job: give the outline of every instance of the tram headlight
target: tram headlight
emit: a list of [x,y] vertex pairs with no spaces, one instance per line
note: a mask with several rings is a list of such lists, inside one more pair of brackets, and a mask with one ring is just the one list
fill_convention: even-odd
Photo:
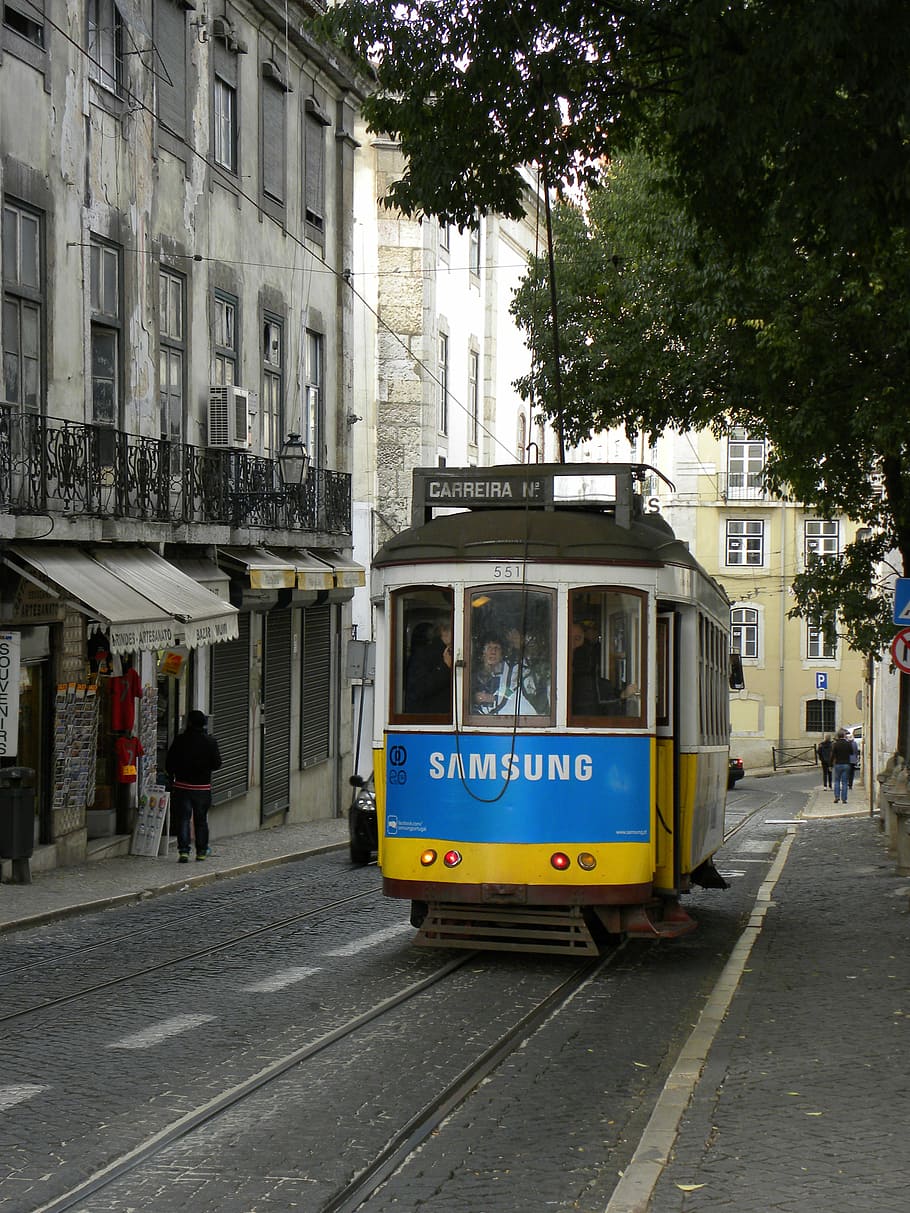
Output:
[[437,852],[432,849],[428,849],[423,851],[420,857],[420,862],[422,866],[430,866],[435,863],[437,856]]
[[551,855],[550,860],[551,865],[558,871],[563,871],[569,868],[571,862],[569,856],[561,852],[556,852]]
[[453,868],[459,865],[462,861],[462,857],[461,853],[454,849],[446,852],[443,858],[444,865],[449,868]]
[[577,857],[578,866],[585,871],[591,871],[595,868],[597,863],[596,858],[593,854],[586,852],[582,852]]

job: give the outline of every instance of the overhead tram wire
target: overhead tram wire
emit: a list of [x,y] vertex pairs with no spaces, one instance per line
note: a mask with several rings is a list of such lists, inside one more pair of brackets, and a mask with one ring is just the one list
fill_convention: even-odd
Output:
[[[290,229],[284,229],[284,235],[321,265],[324,270],[344,282],[352,294],[375,319],[378,325],[399,344],[413,363],[421,369],[431,382],[442,388],[442,383],[431,368],[411,350],[401,336],[385,321],[371,304],[354,286],[349,272],[335,268]],[[45,23],[53,29],[91,64],[96,62],[80,44],[61,26],[45,15]],[[217,170],[219,166],[204,153],[200,151],[185,137],[171,133],[173,138],[209,168]],[[124,86],[122,93],[134,106],[134,111],[144,112],[155,122],[159,115],[140,97]],[[477,426],[495,445],[506,453],[506,462],[519,463],[512,450],[478,419]],[[239,185],[234,187],[236,194],[258,210],[260,203]],[[197,261],[223,261],[222,258],[207,257],[197,254],[176,254],[179,258]],[[448,390],[447,398],[467,416],[471,416],[470,409]],[[151,50],[160,59],[153,42]],[[150,249],[144,254],[150,257],[154,255]],[[142,56],[142,51],[137,47],[135,53]],[[170,80],[165,67],[165,76]]]

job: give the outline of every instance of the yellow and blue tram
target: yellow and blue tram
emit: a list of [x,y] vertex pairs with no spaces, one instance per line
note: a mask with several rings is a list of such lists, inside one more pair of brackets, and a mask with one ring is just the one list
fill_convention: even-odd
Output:
[[564,951],[594,951],[599,932],[673,937],[696,926],[678,899],[694,883],[723,885],[710,860],[722,840],[728,766],[729,600],[658,513],[644,511],[640,487],[654,469],[631,464],[558,464],[414,471],[413,525],[387,542],[374,557],[372,590],[377,642],[374,748],[380,863],[385,894],[409,900],[423,944]]

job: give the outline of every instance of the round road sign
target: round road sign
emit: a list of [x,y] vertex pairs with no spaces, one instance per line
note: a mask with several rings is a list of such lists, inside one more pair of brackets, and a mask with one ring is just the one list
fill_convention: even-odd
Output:
[[891,645],[891,653],[894,663],[902,673],[910,674],[910,628],[903,628],[895,636]]

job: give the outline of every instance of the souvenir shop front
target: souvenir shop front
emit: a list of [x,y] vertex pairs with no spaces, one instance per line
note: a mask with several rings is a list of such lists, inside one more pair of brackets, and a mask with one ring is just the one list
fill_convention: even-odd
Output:
[[33,767],[38,771],[36,839],[49,854],[36,854],[38,867],[78,861],[85,853],[87,839],[130,833],[140,788],[156,783],[161,729],[160,686],[165,688],[165,734],[172,717],[206,701],[208,661],[198,659],[200,649],[238,637],[238,611],[216,592],[220,585],[216,569],[207,585],[204,572],[215,567],[199,559],[190,576],[179,564],[138,545],[87,546],[17,543],[4,550],[0,587],[1,627],[17,638],[22,655],[19,685],[19,753],[2,759]]

